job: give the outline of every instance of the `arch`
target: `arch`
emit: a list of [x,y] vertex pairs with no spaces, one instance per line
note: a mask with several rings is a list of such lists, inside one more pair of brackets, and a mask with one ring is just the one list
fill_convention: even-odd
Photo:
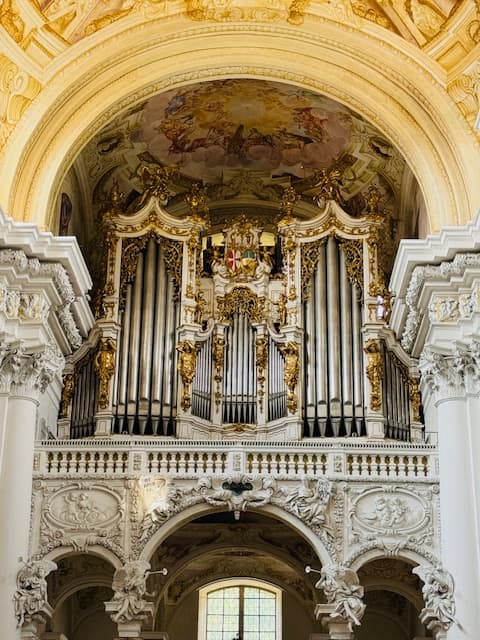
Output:
[[[165,522],[153,535],[145,545],[140,555],[140,559],[150,561],[156,549],[176,530],[185,524],[194,519],[205,515],[222,511],[221,509],[216,509],[206,504],[199,504],[188,507]],[[317,535],[302,522],[298,518],[279,508],[271,505],[267,505],[256,510],[257,512],[271,517],[282,522],[291,528],[310,544],[317,555],[322,565],[327,564],[331,564],[333,561],[326,547]]]
[[[112,29],[74,47],[56,61],[49,84],[27,110],[11,138],[5,152],[0,198],[8,207],[8,215],[52,226],[54,200],[66,171],[87,141],[121,111],[165,89],[204,79],[235,77],[255,77],[288,82],[325,94],[345,104],[376,125],[405,156],[418,180],[425,198],[432,232],[447,223],[458,224],[472,218],[480,198],[480,185],[476,179],[477,153],[473,137],[457,108],[445,92],[443,80],[430,60],[414,46],[398,42],[392,34],[367,35],[352,27],[345,27],[327,20],[310,22],[302,27],[294,28],[279,25],[219,24],[194,27],[185,25],[185,18],[177,17],[168,20],[168,33],[162,28],[161,19],[112,35]],[[212,56],[219,61],[217,67],[211,67]]]
[[[88,547],[88,555],[94,555],[110,563],[115,571],[123,565],[123,561],[110,550],[100,545],[93,545]],[[56,562],[67,556],[78,556],[82,555],[82,552],[75,551],[72,547],[59,546],[54,549],[45,555],[42,559],[55,561]]]
[[372,548],[356,556],[349,562],[346,563],[353,570],[357,572],[364,566],[373,560],[390,558],[391,559],[402,560],[410,565],[426,564],[434,566],[434,558],[430,555],[424,555],[413,549],[403,548],[394,554],[386,554],[384,549],[379,548]]

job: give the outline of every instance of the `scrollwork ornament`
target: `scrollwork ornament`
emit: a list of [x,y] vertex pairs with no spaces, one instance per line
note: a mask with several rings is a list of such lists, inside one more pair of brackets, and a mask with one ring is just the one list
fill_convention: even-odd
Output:
[[250,322],[255,324],[260,323],[265,319],[265,298],[256,296],[248,287],[236,287],[224,297],[217,297],[217,314],[219,322],[225,322],[230,320],[234,313],[239,313],[245,315],[249,318]]

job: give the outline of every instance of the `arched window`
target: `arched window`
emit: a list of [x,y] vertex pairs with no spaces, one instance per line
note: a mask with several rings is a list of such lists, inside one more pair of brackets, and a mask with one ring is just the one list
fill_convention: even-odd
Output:
[[201,589],[199,593],[199,627],[198,640],[281,640],[281,590],[270,584],[259,580],[236,578],[213,583]]

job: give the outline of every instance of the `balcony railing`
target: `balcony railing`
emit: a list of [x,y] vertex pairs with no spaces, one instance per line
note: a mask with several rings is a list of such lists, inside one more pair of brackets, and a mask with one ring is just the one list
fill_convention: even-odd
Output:
[[303,441],[286,444],[234,441],[204,442],[157,439],[118,439],[100,440],[41,441],[36,444],[34,470],[35,475],[59,476],[96,476],[157,475],[190,478],[202,475],[216,476],[233,475],[269,475],[279,479],[300,478],[304,476],[338,479],[430,481],[438,480],[438,457],[436,445],[382,442],[374,442],[362,439],[348,440],[329,439]]

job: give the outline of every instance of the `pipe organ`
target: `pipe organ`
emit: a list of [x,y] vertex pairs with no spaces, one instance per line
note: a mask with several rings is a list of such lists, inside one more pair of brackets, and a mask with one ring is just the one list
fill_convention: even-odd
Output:
[[190,197],[191,215],[180,219],[167,212],[154,194],[141,200],[141,210],[127,216],[114,202],[104,212],[101,229],[105,264],[96,326],[87,342],[68,365],[69,386],[74,381],[74,393],[64,391],[60,420],[68,437],[117,434],[170,436],[186,439],[219,439],[297,440],[302,438],[370,436],[407,440],[421,437],[420,400],[415,366],[397,344],[384,320],[388,297],[382,265],[382,215],[377,211],[354,219],[332,200],[320,201],[315,217],[299,219],[292,215],[296,199],[292,188],[283,199],[279,223],[265,230],[244,213],[223,230],[210,230],[197,193]]

